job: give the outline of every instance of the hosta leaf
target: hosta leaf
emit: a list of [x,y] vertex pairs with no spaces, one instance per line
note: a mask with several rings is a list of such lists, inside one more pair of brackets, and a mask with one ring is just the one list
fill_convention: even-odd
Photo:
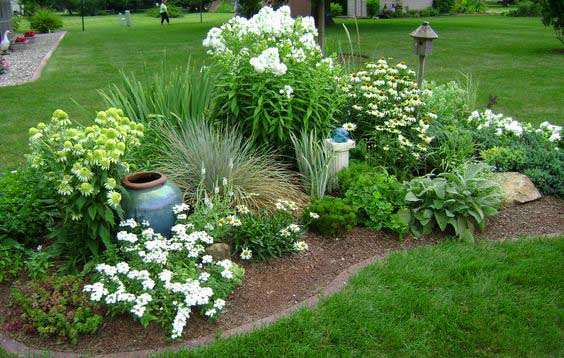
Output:
[[443,212],[437,211],[436,210],[434,214],[435,218],[435,219],[441,231],[445,231],[446,227],[448,223],[448,219],[446,215]]

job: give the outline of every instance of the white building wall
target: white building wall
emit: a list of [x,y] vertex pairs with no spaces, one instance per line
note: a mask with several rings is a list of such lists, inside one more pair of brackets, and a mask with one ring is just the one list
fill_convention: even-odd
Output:
[[432,7],[433,3],[433,0],[380,0],[380,10],[382,10],[386,4],[387,5],[387,9],[392,10],[396,4],[401,3],[404,9],[407,8],[410,10],[420,10]]
[[367,0],[348,0],[347,5],[347,16],[350,17],[366,17],[368,16],[366,4]]

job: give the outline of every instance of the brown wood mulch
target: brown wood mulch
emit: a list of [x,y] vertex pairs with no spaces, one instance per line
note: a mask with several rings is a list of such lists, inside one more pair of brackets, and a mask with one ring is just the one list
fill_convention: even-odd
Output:
[[[298,303],[320,294],[337,276],[348,268],[376,256],[382,257],[391,252],[436,243],[435,239],[427,238],[418,240],[410,238],[400,242],[393,233],[377,232],[357,227],[345,238],[338,240],[322,239],[311,233],[305,237],[310,249],[305,255],[292,255],[264,262],[241,262],[246,270],[243,285],[236,289],[228,301],[225,311],[217,322],[211,323],[199,317],[191,318],[183,336],[183,342],[170,343],[165,330],[153,324],[146,329],[127,316],[106,319],[98,333],[88,336],[82,336],[76,346],[54,339],[42,338],[33,333],[17,332],[5,332],[6,324],[18,319],[18,310],[11,305],[9,294],[9,285],[0,285],[0,325],[0,329],[4,335],[31,347],[60,351],[87,353],[111,353],[153,349],[165,347],[177,347],[196,338],[206,337],[257,321],[293,307]],[[485,231],[477,235],[482,239],[505,239],[523,236],[562,233],[564,228],[564,200],[552,197],[545,197],[535,202],[504,209],[496,216],[489,218]]]

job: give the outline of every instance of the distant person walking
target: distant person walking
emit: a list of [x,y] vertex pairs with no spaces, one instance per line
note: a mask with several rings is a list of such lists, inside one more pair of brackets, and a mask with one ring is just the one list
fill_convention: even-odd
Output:
[[165,20],[166,20],[167,24],[170,24],[167,6],[166,5],[167,0],[162,0],[160,7],[161,25],[163,25]]

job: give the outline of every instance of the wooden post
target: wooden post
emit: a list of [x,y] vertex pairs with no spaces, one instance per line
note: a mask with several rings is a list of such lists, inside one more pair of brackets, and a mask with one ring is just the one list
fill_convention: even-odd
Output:
[[317,11],[318,15],[318,42],[320,47],[323,54],[325,54],[325,0],[318,0],[318,7]]
[[425,57],[424,55],[420,55],[419,58],[419,65],[417,83],[418,83],[418,87],[421,91],[422,87],[422,84],[424,75]]

